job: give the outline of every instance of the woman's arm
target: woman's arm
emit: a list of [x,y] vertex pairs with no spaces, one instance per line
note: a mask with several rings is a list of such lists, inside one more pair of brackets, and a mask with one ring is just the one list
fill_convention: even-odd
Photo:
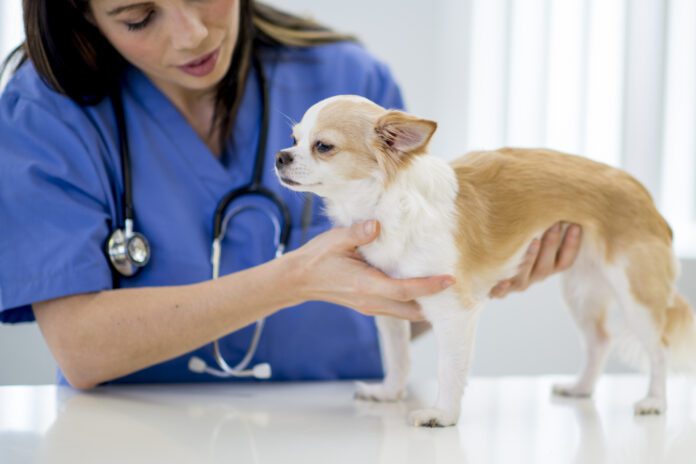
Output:
[[309,300],[323,300],[345,305],[369,315],[384,314],[415,320],[422,318],[415,298],[440,291],[452,278],[447,276],[418,279],[394,280],[366,264],[356,253],[356,248],[373,240],[379,233],[377,226],[371,232],[356,225],[345,229],[335,229],[320,235],[301,248],[273,261],[211,281],[183,286],[155,287],[112,290],[66,297],[34,304],[35,316],[50,349],[71,385],[84,389],[184,354],[279,310]]
[[65,297],[33,305],[36,319],[47,343],[69,383],[78,388],[91,388],[102,382],[120,377],[193,350],[228,333],[241,328],[284,307],[297,303],[295,292],[291,291],[286,260],[280,259],[245,271],[225,276],[217,280],[182,286],[156,287],[121,289]]

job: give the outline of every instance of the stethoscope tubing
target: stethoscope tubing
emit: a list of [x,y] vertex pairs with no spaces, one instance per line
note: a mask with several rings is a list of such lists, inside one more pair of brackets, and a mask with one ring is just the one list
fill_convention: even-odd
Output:
[[[269,125],[269,90],[263,68],[257,55],[253,52],[252,60],[261,88],[262,117],[261,126],[251,182],[226,194],[217,204],[213,220],[213,235],[211,255],[212,279],[219,278],[221,252],[221,245],[228,221],[241,212],[254,207],[250,206],[237,207],[230,215],[224,214],[231,204],[242,197],[249,196],[262,197],[271,202],[277,213],[277,217],[265,210],[274,227],[275,258],[282,256],[288,246],[291,227],[291,218],[289,208],[278,194],[262,186]],[[123,207],[123,224],[119,224],[114,234],[119,237],[125,233],[116,234],[126,225],[126,240],[131,235],[138,235],[147,245],[147,239],[133,231],[134,217],[132,178],[130,162],[130,153],[122,99],[120,91],[115,90],[111,98],[115,114],[118,136],[120,141],[119,150],[123,183],[122,203]],[[256,328],[250,345],[244,358],[234,367],[229,366],[221,352],[219,340],[213,341],[213,355],[220,370],[209,368],[201,358],[191,357],[188,368],[194,372],[205,373],[219,377],[247,377],[266,378],[270,377],[270,365],[261,363],[250,370],[246,369],[256,351],[265,321],[262,319],[256,322]],[[118,288],[118,275],[131,276],[138,270],[133,264],[130,257],[118,255],[119,259],[114,258],[116,251],[122,254],[123,244],[118,248],[112,245],[114,239],[109,239],[108,254],[114,269],[114,287]]]
[[[232,203],[244,196],[260,196],[270,201],[282,218],[282,227],[278,222],[277,218],[265,211],[274,226],[276,250],[274,260],[283,255],[288,243],[291,226],[291,217],[288,207],[276,193],[262,186],[269,121],[267,80],[258,58],[254,55],[254,64],[261,85],[262,95],[262,122],[252,178],[251,182],[245,186],[236,189],[228,193],[219,201],[215,211],[213,225],[213,248],[211,252],[211,258],[213,270],[213,279],[219,278],[219,265],[221,257],[221,243],[229,220],[247,209],[264,209],[247,206],[235,208],[229,215],[225,216],[225,212]],[[260,319],[256,324],[255,331],[250,345],[244,358],[234,367],[229,366],[221,353],[219,340],[213,341],[213,351],[214,357],[220,369],[215,375],[226,374],[230,376],[238,376],[239,374],[254,375],[254,370],[250,371],[246,370],[256,351],[264,325],[266,319]],[[268,368],[262,370],[270,376],[270,366],[264,365]],[[207,368],[206,372],[211,373],[212,369]]]

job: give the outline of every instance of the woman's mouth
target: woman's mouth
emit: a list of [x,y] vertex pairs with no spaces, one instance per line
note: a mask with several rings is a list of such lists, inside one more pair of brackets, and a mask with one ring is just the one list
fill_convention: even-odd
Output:
[[188,74],[197,77],[202,77],[207,75],[213,71],[217,63],[220,50],[220,46],[216,50],[206,55],[181,66],[178,66],[179,69]]

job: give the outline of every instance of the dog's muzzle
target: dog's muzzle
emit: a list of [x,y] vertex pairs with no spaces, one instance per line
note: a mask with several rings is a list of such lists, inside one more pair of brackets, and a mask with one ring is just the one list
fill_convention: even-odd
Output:
[[292,163],[294,159],[292,154],[287,151],[279,151],[276,155],[276,167],[279,171],[288,166]]

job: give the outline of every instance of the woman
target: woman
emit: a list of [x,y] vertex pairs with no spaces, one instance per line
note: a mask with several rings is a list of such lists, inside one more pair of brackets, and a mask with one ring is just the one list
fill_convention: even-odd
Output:
[[[193,354],[213,364],[209,343],[221,337],[224,358],[236,362],[245,355],[253,332],[252,322],[268,316],[255,359],[271,363],[276,380],[380,377],[381,363],[373,321],[364,315],[387,314],[416,321],[421,318],[414,298],[437,292],[452,282],[450,276],[394,281],[363,262],[354,254],[356,247],[375,239],[377,227],[371,222],[331,231],[317,206],[281,188],[274,179],[271,160],[265,163],[262,184],[284,198],[293,220],[288,254],[271,261],[272,229],[267,220],[252,212],[241,215],[230,225],[223,244],[221,278],[210,281],[209,255],[213,213],[218,201],[229,191],[249,182],[261,131],[263,74],[268,88],[268,130],[265,155],[269,160],[289,141],[288,120],[297,120],[312,103],[333,94],[361,94],[386,107],[402,107],[401,95],[387,68],[347,37],[249,0],[24,0],[26,41],[20,51],[22,62],[0,99],[0,219],[5,227],[0,242],[0,316],[5,323],[36,319],[61,371],[60,380],[82,389],[106,382],[187,382],[213,379],[187,368]],[[122,100],[128,134],[136,227],[152,243],[151,261],[133,277],[117,278],[104,251],[106,239],[122,219],[124,184],[120,167],[119,139],[113,104],[116,98]],[[560,230],[554,229],[531,252],[518,277],[493,290],[497,296],[572,264],[579,239],[577,232],[562,244]]]

